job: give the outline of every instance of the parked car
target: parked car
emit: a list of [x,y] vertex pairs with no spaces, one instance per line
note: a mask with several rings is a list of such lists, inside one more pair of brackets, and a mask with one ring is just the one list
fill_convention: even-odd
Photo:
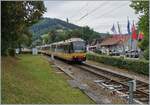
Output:
[[120,52],[116,51],[111,51],[109,52],[111,56],[120,56]]
[[126,51],[126,56],[129,57],[134,58],[138,58],[140,54],[141,53],[137,50],[132,50],[130,51]]

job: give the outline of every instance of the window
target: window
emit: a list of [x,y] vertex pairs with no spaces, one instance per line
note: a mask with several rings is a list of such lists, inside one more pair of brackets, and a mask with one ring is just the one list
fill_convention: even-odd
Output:
[[74,52],[85,52],[86,51],[86,47],[85,42],[81,41],[76,41],[78,42],[73,42],[73,48]]

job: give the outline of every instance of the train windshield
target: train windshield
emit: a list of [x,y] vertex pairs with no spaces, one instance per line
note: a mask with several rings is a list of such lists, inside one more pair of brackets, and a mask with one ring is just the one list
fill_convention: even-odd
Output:
[[85,42],[81,41],[76,41],[78,42],[73,42],[73,48],[74,52],[85,52],[86,51],[86,47]]

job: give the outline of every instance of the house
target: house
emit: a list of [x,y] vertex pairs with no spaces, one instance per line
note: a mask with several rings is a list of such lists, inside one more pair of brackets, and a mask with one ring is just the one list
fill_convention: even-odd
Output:
[[111,52],[117,52],[121,54],[125,53],[126,50],[127,52],[130,48],[131,44],[130,39],[130,35],[112,35],[112,36],[105,38],[98,46],[98,48],[102,51],[100,52],[109,54]]
[[97,50],[99,45],[107,36],[105,37],[93,39],[91,43],[87,45],[87,51],[93,51]]

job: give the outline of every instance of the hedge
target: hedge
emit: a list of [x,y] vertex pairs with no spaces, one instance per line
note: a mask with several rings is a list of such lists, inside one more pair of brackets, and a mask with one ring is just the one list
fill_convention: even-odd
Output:
[[144,60],[137,60],[125,59],[120,57],[120,58],[109,56],[104,55],[92,54],[89,53],[86,55],[88,60],[92,60],[97,62],[102,63],[109,65],[114,66],[125,69],[131,70],[140,74],[149,75],[149,62]]

